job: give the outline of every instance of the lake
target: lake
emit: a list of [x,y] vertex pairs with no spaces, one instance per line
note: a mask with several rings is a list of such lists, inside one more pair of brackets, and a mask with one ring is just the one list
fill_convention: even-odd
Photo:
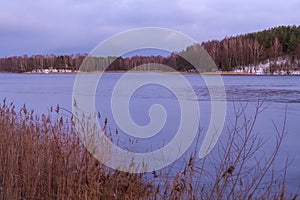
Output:
[[[227,107],[224,132],[226,128],[234,118],[234,112],[233,107],[238,104],[247,105],[246,114],[250,116],[254,113],[255,106],[258,101],[263,101],[266,107],[263,113],[259,117],[254,132],[258,132],[267,141],[263,149],[267,155],[274,146],[275,131],[274,124],[281,128],[285,114],[286,112],[287,122],[286,126],[287,134],[282,145],[278,159],[281,164],[285,162],[287,155],[292,162],[289,166],[287,176],[287,190],[294,193],[300,186],[300,150],[299,146],[300,140],[300,76],[233,76],[227,75],[222,77],[226,93],[226,99],[219,99],[226,102]],[[193,91],[184,88],[178,87],[179,100],[171,91],[166,88],[156,84],[149,84],[137,89],[133,94],[129,103],[129,108],[131,116],[134,122],[141,126],[147,125],[150,121],[148,113],[150,107],[154,104],[159,104],[163,106],[167,114],[167,119],[160,133],[149,139],[138,141],[135,146],[135,151],[140,152],[144,152],[160,148],[170,141],[176,132],[180,119],[179,101],[182,99],[186,101],[197,101],[200,109],[200,124],[203,132],[207,131],[210,117],[211,98],[204,82],[200,75],[192,74],[185,74],[184,77],[188,80],[192,87]],[[51,105],[55,107],[58,103],[62,107],[70,111],[72,110],[72,97],[73,87],[76,76],[75,74],[0,74],[0,99],[6,98],[8,102],[13,102],[17,107],[21,107],[24,103],[29,109],[34,109],[37,114],[48,113]],[[113,117],[110,104],[113,89],[118,80],[125,74],[122,73],[105,73],[102,77],[97,89],[95,98],[96,102],[96,108],[101,114],[102,120],[107,117],[109,126],[113,131],[117,128],[120,132],[120,138],[125,141],[126,134],[118,127]],[[141,79],[146,79],[150,76],[155,76],[155,73],[132,73],[130,81],[133,83]],[[161,74],[157,79],[176,80],[177,74]],[[121,100],[127,96],[121,92],[117,94],[117,98]],[[196,98],[192,97],[192,92],[196,93]],[[98,75],[92,74],[87,76],[93,77]],[[66,112],[66,116],[71,116]]]

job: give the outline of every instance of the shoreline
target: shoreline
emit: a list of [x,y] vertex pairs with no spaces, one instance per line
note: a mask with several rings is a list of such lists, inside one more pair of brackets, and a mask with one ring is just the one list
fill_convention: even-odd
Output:
[[[169,72],[156,70],[138,71],[137,71],[115,70],[113,71],[105,71],[104,73],[152,73],[171,74],[191,74],[210,75],[224,75],[243,76],[299,76],[300,74],[261,74],[242,72],[227,71],[225,72],[181,72],[177,71]],[[45,74],[53,75],[72,74],[99,74],[103,72],[96,71],[88,72],[79,72],[81,71],[73,72],[46,72],[48,73],[42,72],[24,72],[20,73],[8,72],[4,72],[0,71],[0,74],[19,74],[38,75],[47,75]]]

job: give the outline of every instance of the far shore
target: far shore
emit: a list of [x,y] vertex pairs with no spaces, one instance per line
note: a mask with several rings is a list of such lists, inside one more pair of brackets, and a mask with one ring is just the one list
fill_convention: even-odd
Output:
[[[275,75],[273,76],[284,75],[289,75],[287,74],[261,74],[244,72],[226,71],[206,72],[188,72],[172,71],[174,72],[169,71],[151,70],[144,71],[142,70],[134,70],[130,71],[122,70],[114,70],[112,71],[106,71],[103,73],[152,73],[171,74],[192,74],[211,75],[238,75],[257,76],[270,76]],[[21,74],[37,74],[35,75],[42,74],[51,74],[51,75],[55,74],[59,75],[60,74],[99,74],[103,72],[96,71],[86,72],[74,71],[72,72],[28,72],[18,73]],[[0,73],[13,73],[11,72],[6,72],[0,71]],[[298,74],[288,74],[293,76],[296,75],[300,75]]]
[[[171,74],[193,74],[212,75],[262,75],[260,74],[251,73],[241,72],[236,72],[232,71],[224,72],[188,72],[172,71],[174,72],[168,71],[150,70],[144,71],[140,71],[136,70],[132,71],[120,70],[116,70],[112,71],[106,71],[103,73],[152,73]],[[83,72],[77,71],[79,72],[53,72],[45,73],[29,72],[25,72],[20,74],[99,74],[103,72],[95,71],[87,72]],[[266,75],[268,75],[267,73]]]

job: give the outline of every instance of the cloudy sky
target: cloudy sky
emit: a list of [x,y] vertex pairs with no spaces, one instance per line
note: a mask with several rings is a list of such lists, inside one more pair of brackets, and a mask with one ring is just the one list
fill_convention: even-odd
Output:
[[171,1],[163,0],[62,0],[1,0],[0,5],[0,57],[28,54],[57,54],[88,53],[99,43],[109,37],[122,31],[134,28],[147,27],[160,27],[173,29],[188,35],[200,42],[213,39],[221,39],[228,36],[256,31],[280,25],[300,25],[300,0],[273,1],[269,0],[254,0],[250,1],[240,0],[175,0]]

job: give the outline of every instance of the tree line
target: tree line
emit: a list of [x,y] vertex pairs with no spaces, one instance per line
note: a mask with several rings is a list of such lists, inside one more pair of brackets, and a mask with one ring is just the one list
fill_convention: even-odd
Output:
[[73,71],[78,70],[81,64],[87,55],[86,54],[80,55],[82,54],[70,55],[56,55],[50,54],[52,55],[40,55],[28,56],[28,55],[8,57],[6,58],[0,58],[0,71],[9,72],[19,73],[32,71],[38,69],[69,69]]
[[217,64],[219,69],[223,71],[229,71],[237,67],[243,67],[251,65],[257,66],[260,63],[269,61],[271,73],[279,67],[283,67],[278,64],[278,59],[286,60],[285,67],[299,69],[300,51],[300,26],[293,26],[281,26],[258,32],[235,36],[236,37],[227,37],[220,41],[214,40],[202,43],[202,45],[208,52]]
[[[300,69],[300,26],[293,26],[281,26],[258,32],[230,37],[226,37],[222,40],[213,40],[201,43],[201,45],[212,58],[215,62],[218,70],[225,71],[231,71],[238,67],[243,68],[250,65],[257,66],[263,62],[270,62],[270,72],[276,71],[280,68],[285,70]],[[199,55],[200,44],[195,44],[180,52],[173,52],[167,56],[144,56],[138,55],[130,57],[91,57],[86,54],[66,55],[41,55],[27,56],[29,55],[0,58],[0,71],[12,72],[19,73],[31,71],[39,69],[68,69],[74,71],[78,70],[85,59],[84,66],[80,70],[89,71],[94,71],[101,70],[107,66],[107,70],[129,70],[135,67],[143,65],[146,70],[151,68],[150,63],[156,63],[166,65],[178,71],[191,71],[194,69],[193,65],[199,65],[198,58],[193,58],[192,54]],[[202,71],[211,71],[216,69],[206,66],[200,61]],[[278,64],[278,59],[283,59],[287,61],[283,64]],[[197,62],[189,63],[186,58],[191,58]]]

